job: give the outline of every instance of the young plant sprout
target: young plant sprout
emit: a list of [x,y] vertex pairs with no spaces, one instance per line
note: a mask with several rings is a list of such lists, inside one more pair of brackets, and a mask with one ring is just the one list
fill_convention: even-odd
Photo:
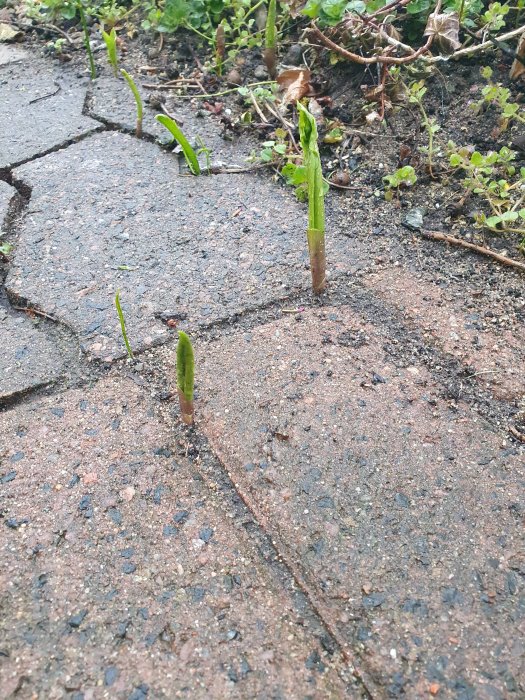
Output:
[[265,30],[265,43],[264,60],[269,74],[272,79],[275,79],[277,72],[276,68],[277,64],[276,43],[276,20],[277,4],[276,0],[269,0],[266,25]]
[[307,235],[309,251],[313,292],[319,294],[325,289],[326,281],[325,233],[324,186],[320,158],[317,140],[318,136],[314,116],[298,101],[299,115],[299,131],[307,182],[309,215]]
[[179,331],[179,339],[177,347],[176,367],[177,377],[177,388],[182,419],[185,424],[189,425],[193,425],[194,407],[193,401],[194,389],[194,354],[190,339],[184,331]]
[[219,25],[216,30],[215,43],[215,62],[216,72],[218,76],[222,76],[224,60],[225,60],[226,48],[225,32],[224,23],[224,19]]
[[142,130],[143,108],[142,100],[139,93],[136,85],[134,81],[130,75],[123,69],[121,69],[121,73],[124,77],[133,94],[136,104],[137,113],[136,128],[136,136],[140,138],[142,134]]
[[157,115],[155,118],[169,131],[181,147],[187,163],[191,171],[195,175],[200,175],[201,171],[197,156],[194,150],[175,121],[166,115]]
[[120,302],[119,291],[117,291],[115,298],[115,304],[117,311],[120,323],[122,335],[127,352],[130,359],[133,359],[134,357],[129,341],[126,330],[125,321],[123,313]]
[[109,63],[113,68],[114,73],[115,77],[118,77],[118,68],[117,45],[117,36],[114,26],[109,33],[108,33],[102,29],[101,31],[102,37],[106,45]]
[[84,35],[84,40],[86,51],[87,52],[90,66],[90,74],[91,80],[95,80],[96,76],[96,69],[92,50],[91,48],[89,31],[87,25],[85,13],[81,3],[79,1],[78,6],[78,10]]

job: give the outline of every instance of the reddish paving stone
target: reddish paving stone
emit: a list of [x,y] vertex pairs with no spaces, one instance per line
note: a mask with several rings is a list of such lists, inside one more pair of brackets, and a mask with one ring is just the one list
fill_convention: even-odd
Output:
[[197,347],[200,425],[247,502],[270,533],[281,553],[300,574],[327,615],[378,685],[377,697],[426,698],[432,685],[439,698],[521,698],[525,690],[525,552],[523,545],[525,467],[524,452],[463,405],[442,399],[442,391],[423,366],[412,366],[382,349],[391,344],[386,331],[373,328],[345,307],[306,311],[298,320],[291,317]]
[[444,290],[432,280],[417,278],[410,272],[401,268],[395,268],[364,277],[365,284],[386,301],[400,311],[405,321],[420,329],[423,337],[471,368],[477,381],[489,387],[496,397],[509,400],[522,396],[525,392],[525,375],[523,371],[525,360],[525,329],[523,324],[513,329],[500,328],[490,321],[501,321],[503,313],[492,303],[474,296],[476,290],[470,290],[466,297],[464,289],[460,291],[451,285]]
[[327,698],[358,697],[341,681],[339,653],[323,651],[308,607],[285,588],[272,567],[266,565],[252,539],[220,499],[205,487],[194,468],[184,459],[171,454],[172,432],[154,416],[146,396],[130,380],[104,380],[90,390],[76,390],[28,403],[0,415],[2,500],[0,525],[2,613],[0,625],[0,683],[2,697],[33,698],[194,698]]

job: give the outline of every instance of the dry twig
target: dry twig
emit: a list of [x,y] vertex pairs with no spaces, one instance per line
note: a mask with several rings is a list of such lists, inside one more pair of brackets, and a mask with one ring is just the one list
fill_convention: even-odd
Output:
[[517,261],[495,252],[488,248],[474,244],[440,232],[434,231],[421,231],[421,235],[427,239],[438,240],[460,247],[474,251],[478,253],[489,257],[504,265],[512,267],[525,273],[525,264]]

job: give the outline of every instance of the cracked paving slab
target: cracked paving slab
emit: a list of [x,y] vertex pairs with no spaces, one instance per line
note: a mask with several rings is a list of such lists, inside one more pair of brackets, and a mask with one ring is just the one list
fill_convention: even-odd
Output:
[[[210,160],[212,164],[222,163],[227,166],[247,166],[246,159],[254,149],[260,151],[260,142],[245,134],[233,134],[221,123],[220,118],[202,108],[202,100],[192,102],[172,97],[167,93],[162,93],[162,99],[171,115],[176,118],[186,137],[197,151],[201,147],[201,143],[210,150]],[[136,121],[136,108],[133,96],[123,79],[119,80],[113,76],[101,76],[95,81],[90,89],[89,112],[93,117],[112,124],[131,132],[135,131]],[[142,79],[137,78],[137,82],[144,100],[143,132],[163,144],[169,144],[172,140],[171,134],[155,120],[155,115],[162,113],[160,107],[152,108],[147,98],[148,91],[141,86]],[[198,154],[201,167],[206,167],[206,154]]]
[[16,194],[16,190],[3,180],[0,180],[0,232],[5,232],[5,220],[9,210],[12,201]]
[[38,326],[38,321],[34,322],[22,314],[13,314],[0,306],[0,403],[26,393],[31,390],[50,383],[54,381],[62,374],[64,369],[62,356],[54,344]]
[[[206,434],[236,486],[284,556],[298,571],[344,639],[377,685],[377,696],[423,698],[431,692],[439,698],[518,699],[525,691],[525,593],[523,536],[525,468],[525,451],[472,412],[465,404],[448,400],[427,370],[402,357],[385,329],[372,327],[347,307],[316,309],[196,347],[198,393],[197,426]],[[168,359],[167,374],[174,372],[174,351],[166,346],[160,354]]]
[[220,493],[207,489],[194,465],[178,453],[171,430],[154,415],[148,395],[129,379],[111,378],[84,390],[74,390],[26,403],[0,415],[0,466],[2,493],[1,644],[0,676],[3,697],[29,698],[111,698],[116,700],[186,698],[360,698],[355,686],[347,684],[343,662],[302,595],[282,575],[282,570],[266,561],[248,530],[252,521],[247,511],[225,506]]
[[60,67],[53,67],[48,63],[32,57],[22,57],[20,61],[14,61],[0,67],[0,91],[2,95],[0,102],[0,170],[5,170],[50,151],[50,150],[90,132],[103,128],[101,124],[88,117],[82,115],[87,85],[86,79]]
[[[287,296],[292,290],[310,287],[305,231],[307,211],[291,194],[252,174],[193,177],[178,175],[177,159],[154,145],[120,133],[105,132],[15,170],[15,176],[32,187],[32,196],[25,216],[6,285],[11,296],[20,297],[71,327],[79,335],[82,348],[92,356],[108,360],[125,354],[114,304],[115,291],[119,289],[131,344],[136,351],[168,338],[169,329],[160,317],[164,313],[192,324],[206,324]],[[328,242],[328,256],[337,244],[341,270],[350,267],[347,239]]]

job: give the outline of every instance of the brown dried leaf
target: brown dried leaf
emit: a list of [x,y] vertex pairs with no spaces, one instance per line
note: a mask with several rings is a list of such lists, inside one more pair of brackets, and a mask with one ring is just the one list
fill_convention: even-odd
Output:
[[[519,60],[515,59],[511,67],[509,75],[510,79],[514,80],[516,79],[525,73],[525,66]],[[522,58],[525,58],[525,31],[521,36],[518,45],[516,53]]]
[[432,36],[434,44],[436,45],[442,54],[448,55],[460,48],[461,44],[459,40],[459,19],[457,13],[432,14],[429,16],[424,34],[424,36]]
[[298,68],[300,69],[289,69],[284,71],[277,76],[277,81],[282,92],[283,92],[282,103],[285,105],[299,100],[308,95],[311,90],[311,72],[307,69]]

